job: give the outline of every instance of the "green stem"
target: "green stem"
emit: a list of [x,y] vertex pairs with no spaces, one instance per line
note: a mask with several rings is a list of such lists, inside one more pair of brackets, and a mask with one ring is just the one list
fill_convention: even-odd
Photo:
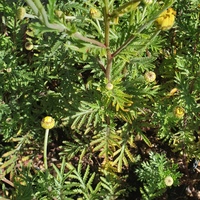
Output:
[[[47,14],[43,6],[40,1],[41,0],[26,0],[27,3],[32,9],[35,14],[36,15],[37,15],[40,21],[45,24],[45,26],[51,29],[59,30],[60,32],[65,31],[70,31],[62,24],[55,24],[49,23]],[[105,45],[100,42],[96,40],[85,37],[79,33],[77,32],[73,34],[74,37],[83,41],[94,44],[102,48],[105,48]]]
[[102,48],[106,48],[106,46],[102,43],[96,40],[89,38],[86,37],[77,32],[72,35],[73,36],[76,38],[86,42],[94,44]]
[[110,50],[109,37],[110,24],[109,9],[109,2],[108,0],[104,0],[105,7],[104,8],[104,16],[105,32],[105,43],[107,54],[107,60],[106,73],[106,77],[109,83],[111,80],[111,72],[112,62],[112,58]]
[[48,141],[49,129],[46,129],[45,131],[44,146],[44,152],[43,156],[44,160],[44,165],[46,171],[48,169],[47,158],[47,147]]
[[59,30],[61,32],[67,29],[66,28],[63,24],[55,24],[49,23],[47,14],[41,2],[39,1],[41,0],[26,0],[27,4],[31,7],[35,14],[36,15],[38,16],[39,20],[43,22],[46,26],[47,27],[51,29]]

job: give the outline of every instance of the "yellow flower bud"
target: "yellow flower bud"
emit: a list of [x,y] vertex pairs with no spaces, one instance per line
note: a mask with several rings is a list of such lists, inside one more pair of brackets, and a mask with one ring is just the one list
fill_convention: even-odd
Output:
[[156,75],[153,71],[149,71],[145,73],[144,76],[145,80],[150,83],[155,81],[156,77]]
[[62,18],[64,15],[64,13],[60,10],[55,10],[55,14],[58,18]]
[[95,18],[100,18],[101,16],[101,12],[95,8],[91,8],[90,10],[90,14],[92,18],[97,19]]
[[12,72],[12,68],[7,68],[6,71],[7,73],[11,73]]
[[114,19],[113,17],[113,24],[115,24],[115,25],[119,24],[119,17],[115,17]]
[[50,116],[46,116],[46,117],[42,119],[41,124],[41,126],[45,129],[52,129],[55,125],[55,120]]
[[171,8],[168,9],[161,13],[159,17],[155,20],[156,23],[158,28],[162,30],[167,30],[171,28],[172,28],[173,25],[175,20],[176,11]]
[[107,91],[108,90],[112,90],[113,88],[113,84],[112,83],[108,83],[106,86]]
[[169,96],[173,96],[178,90],[177,88],[173,88],[169,93]]
[[166,186],[172,186],[173,184],[173,178],[171,176],[167,176],[164,180]]
[[153,2],[153,0],[143,0],[142,2],[146,5],[152,4]]
[[25,45],[26,50],[30,50],[29,51],[33,49],[33,45],[32,42],[26,42]]
[[173,113],[174,111],[174,115],[178,118],[182,118],[184,116],[185,112],[185,111],[181,106],[177,106],[176,108],[175,106]]
[[26,11],[24,7],[19,7],[17,10],[17,14],[16,12],[17,19],[21,20],[25,17]]

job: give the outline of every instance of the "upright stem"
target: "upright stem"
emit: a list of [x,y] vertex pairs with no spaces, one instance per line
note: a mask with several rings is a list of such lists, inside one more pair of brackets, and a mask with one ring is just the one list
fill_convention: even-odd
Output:
[[46,171],[48,169],[47,158],[47,147],[48,141],[49,129],[46,129],[45,131],[44,146],[44,155],[43,153],[44,165]]
[[109,37],[110,25],[109,8],[109,2],[108,0],[104,0],[105,7],[104,8],[104,15],[105,31],[105,43],[107,54],[107,60],[106,73],[106,77],[109,83],[111,80],[111,72],[112,62],[112,58],[110,50]]

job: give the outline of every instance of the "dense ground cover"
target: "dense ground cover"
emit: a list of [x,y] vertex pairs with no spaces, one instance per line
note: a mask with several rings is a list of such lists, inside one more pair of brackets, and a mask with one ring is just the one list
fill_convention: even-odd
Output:
[[200,153],[199,147],[200,95],[200,49],[199,45],[200,25],[200,5],[198,0],[142,0],[110,0],[91,1],[75,0],[64,1],[60,0],[27,0],[11,1],[2,0],[0,4],[0,86],[0,136],[1,140],[0,147],[1,156],[0,161],[0,173],[1,177],[0,194],[2,198],[25,200],[38,199],[44,200],[85,199],[89,200],[170,199],[200,199],[199,167]]

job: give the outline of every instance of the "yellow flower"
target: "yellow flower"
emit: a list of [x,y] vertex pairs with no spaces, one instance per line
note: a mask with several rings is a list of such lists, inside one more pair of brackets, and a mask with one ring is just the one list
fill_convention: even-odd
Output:
[[160,14],[160,15],[155,21],[159,29],[163,30],[167,30],[171,28],[173,26],[175,19],[176,12],[177,11],[173,10],[173,8],[170,8],[166,10]]
[[178,107],[175,107],[174,111],[174,115],[178,118],[182,118],[184,116],[185,112],[185,110],[180,106],[176,106]]
[[115,17],[114,19],[113,17],[113,24],[115,24],[115,25],[119,24],[119,17]]
[[143,0],[143,2],[145,5],[149,5],[153,3],[153,0]]
[[113,84],[112,83],[108,83],[106,86],[107,91],[108,90],[112,90],[113,88]]
[[101,12],[95,8],[91,8],[90,10],[90,14],[92,18],[97,19],[95,18],[100,18],[101,16]]
[[169,96],[173,96],[177,91],[178,93],[178,89],[176,88],[174,88],[169,92]]
[[26,42],[25,45],[26,50],[30,50],[29,51],[33,49],[33,45],[32,42]]
[[147,71],[144,75],[145,80],[150,83],[155,81],[156,79],[156,74],[152,71]]
[[173,184],[173,178],[171,176],[167,176],[164,180],[164,181],[167,187],[168,186],[172,186]]
[[19,7],[17,10],[16,17],[17,15],[17,19],[21,20],[25,17],[26,13],[26,11],[24,7]]
[[41,124],[41,126],[45,129],[52,129],[55,125],[55,120],[50,116],[46,116],[46,117],[42,119]]
[[62,18],[64,15],[64,13],[60,10],[55,10],[55,14],[58,18]]

